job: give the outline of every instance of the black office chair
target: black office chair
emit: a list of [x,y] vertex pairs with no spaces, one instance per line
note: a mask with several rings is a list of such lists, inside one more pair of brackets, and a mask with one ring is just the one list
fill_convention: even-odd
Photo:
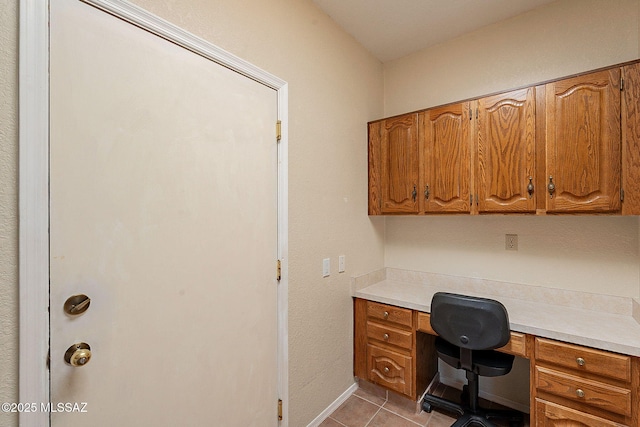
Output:
[[465,370],[468,382],[463,391],[461,404],[426,393],[422,406],[424,411],[429,412],[435,407],[451,412],[457,413],[461,416],[451,427],[459,427],[475,425],[496,427],[489,419],[503,419],[508,421],[511,426],[521,425],[524,419],[521,412],[509,410],[487,410],[480,408],[478,401],[478,376],[492,377],[504,375],[510,372],[513,364],[514,356],[499,352],[493,350],[507,344],[510,338],[508,314],[504,306],[498,301],[476,297],[439,292],[433,296],[431,304],[431,326],[438,335],[435,342],[438,357],[448,364],[456,368]]

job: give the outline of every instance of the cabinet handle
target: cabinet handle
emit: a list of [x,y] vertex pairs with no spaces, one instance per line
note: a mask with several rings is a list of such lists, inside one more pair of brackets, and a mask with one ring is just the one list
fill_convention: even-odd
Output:
[[584,398],[585,394],[583,390],[581,389],[577,389],[576,392],[577,397],[580,398]]
[[529,193],[529,198],[532,198],[533,196],[534,190],[534,186],[532,182],[532,178],[531,176],[527,179],[529,179],[529,183],[527,187],[528,195]]
[[389,339],[389,334],[385,333],[383,337],[384,341],[388,341]]
[[425,189],[425,190],[424,194],[426,199],[429,199],[430,192],[429,190],[429,186],[427,185]]
[[553,182],[553,177],[551,176],[550,175],[549,180],[548,189],[550,197],[551,198],[553,198],[553,195],[556,189],[556,187],[554,183]]
[[416,201],[417,197],[417,192],[415,184],[413,187],[412,196],[414,202]]
[[383,315],[383,316],[385,320],[388,319],[389,315],[389,314],[386,310]]
[[576,360],[577,364],[580,366],[584,366],[585,364],[585,360],[583,358],[579,357]]

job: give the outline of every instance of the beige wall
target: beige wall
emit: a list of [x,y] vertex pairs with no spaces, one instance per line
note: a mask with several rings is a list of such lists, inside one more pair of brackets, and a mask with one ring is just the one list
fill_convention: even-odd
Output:
[[640,54],[639,22],[640,18],[640,2],[636,0],[560,0],[505,21],[484,28],[403,58],[385,63],[385,116],[398,114],[518,87],[639,58]]
[[[546,6],[384,65],[385,79],[385,115],[397,114],[538,82],[600,67],[640,58],[640,0],[559,0]],[[417,218],[395,217],[386,219],[385,260],[386,266],[585,291],[635,297],[640,296],[640,267],[638,261],[638,218],[581,216],[561,217],[525,217],[491,216],[470,218],[452,217]],[[510,253],[503,250],[506,233],[519,235],[519,251]]]
[[[383,263],[383,219],[370,220],[367,216],[367,169],[366,122],[382,115],[382,65],[309,1],[289,0],[252,1],[244,0],[188,0],[180,1],[136,0],[137,4],[289,82],[289,218],[290,222],[289,237],[289,356],[290,426],[305,426],[352,384],[352,310],[350,294],[350,276],[380,268]],[[15,2],[3,1],[0,5],[0,174],[2,185],[0,189],[0,322],[0,401],[16,401],[17,397],[17,267],[17,153],[16,108],[17,12]],[[333,272],[329,278],[322,279],[322,258],[331,258]],[[347,273],[337,274],[338,254],[346,256]],[[16,418],[0,413],[0,426],[16,425]]]
[[[396,114],[640,57],[639,0],[561,0],[541,9],[387,64],[383,67],[309,2],[293,0],[250,1],[246,0],[196,0],[174,1],[136,0],[141,6],[288,81],[290,85],[290,292],[289,299],[290,385],[289,426],[304,426],[352,383],[352,324],[348,277],[387,265],[438,272],[438,264],[427,264],[438,240],[451,256],[444,266],[463,266],[465,274],[524,281],[511,263],[526,267],[532,261],[540,275],[530,281],[543,282],[550,261],[563,280],[547,284],[570,288],[583,285],[567,278],[598,259],[592,245],[604,239],[608,246],[601,267],[612,276],[606,279],[606,288],[617,294],[638,294],[639,220],[590,217],[573,219],[545,218],[387,218],[387,237],[383,241],[384,219],[366,217],[366,122],[387,115]],[[16,401],[17,392],[17,184],[17,2],[0,1],[0,251],[0,401]],[[506,231],[520,234],[520,251],[509,258],[498,248]],[[328,278],[321,279],[321,258],[331,257],[333,274]],[[348,272],[337,275],[337,255],[346,254]],[[0,413],[0,426],[18,425],[15,417]],[[589,288],[605,289],[585,274]]]

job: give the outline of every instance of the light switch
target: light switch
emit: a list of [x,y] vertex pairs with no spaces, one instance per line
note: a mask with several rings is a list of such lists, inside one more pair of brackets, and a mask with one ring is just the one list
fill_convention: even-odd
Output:
[[339,263],[338,272],[341,273],[345,272],[345,257],[344,255],[340,255],[339,258]]
[[330,259],[328,258],[324,259],[323,260],[323,277],[328,277],[330,274]]

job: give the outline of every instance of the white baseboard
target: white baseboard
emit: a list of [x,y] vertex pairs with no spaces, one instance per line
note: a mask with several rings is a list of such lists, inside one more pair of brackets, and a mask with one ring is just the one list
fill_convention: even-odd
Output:
[[343,403],[358,389],[358,384],[354,383],[333,402],[324,410],[312,421],[308,425],[307,427],[317,427],[327,418]]
[[[487,400],[507,407],[525,413],[529,413],[530,409],[528,405],[523,405],[522,403],[513,401],[506,398],[502,396],[498,396],[481,390],[479,392],[479,397],[483,398]],[[440,378],[440,382],[445,385],[461,390],[466,383],[456,378],[441,376]]]

